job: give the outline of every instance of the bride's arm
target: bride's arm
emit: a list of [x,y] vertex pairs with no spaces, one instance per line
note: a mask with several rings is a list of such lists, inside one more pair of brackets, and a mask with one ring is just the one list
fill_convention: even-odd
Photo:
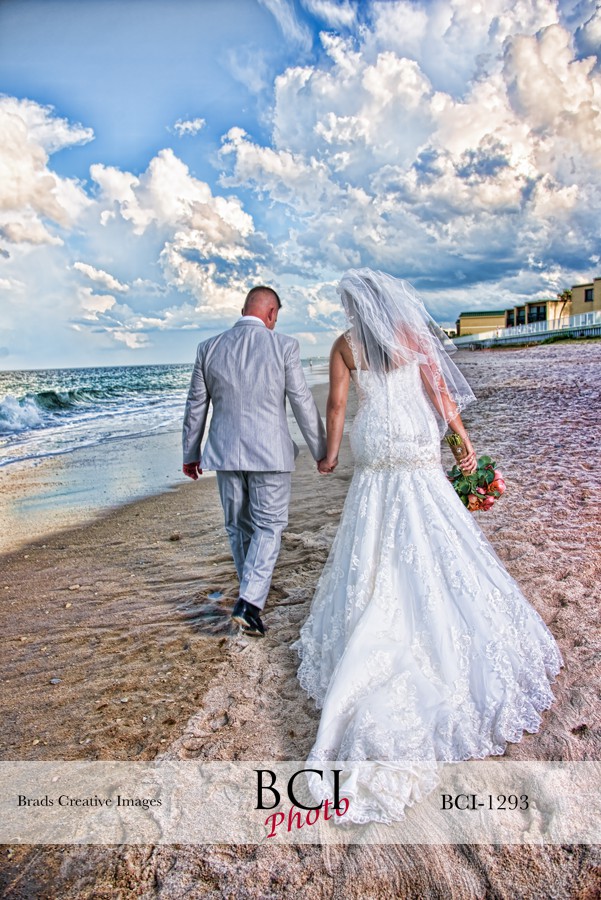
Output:
[[449,426],[454,433],[460,436],[467,451],[466,456],[462,459],[460,467],[464,473],[471,474],[477,470],[477,464],[476,455],[468,434],[462,421],[456,404],[450,395],[443,375],[439,366],[429,352],[427,346],[419,341],[415,333],[408,327],[401,327],[397,333],[399,345],[406,348],[418,357],[420,374],[424,388],[434,407],[442,418]]
[[343,335],[337,339],[332,348],[330,356],[330,383],[326,414],[327,446],[327,455],[318,465],[319,471],[323,474],[332,472],[338,463],[338,455],[342,439],[350,378],[350,371],[343,354],[349,353],[348,345]]
[[468,454],[463,458],[460,468],[467,474],[471,474],[476,471],[477,466],[476,455],[470,439],[455,403],[449,395],[439,376],[437,380],[439,386],[438,390],[434,390],[431,381],[432,374],[427,365],[421,365],[420,370],[421,377],[425,389],[430,399],[442,418],[446,421],[453,432],[460,436]]

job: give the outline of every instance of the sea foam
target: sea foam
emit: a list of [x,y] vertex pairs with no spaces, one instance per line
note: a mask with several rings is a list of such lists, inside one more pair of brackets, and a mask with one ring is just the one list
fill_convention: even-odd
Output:
[[33,397],[25,397],[20,400],[8,394],[0,403],[0,434],[16,433],[40,426],[43,422],[43,417],[40,408]]

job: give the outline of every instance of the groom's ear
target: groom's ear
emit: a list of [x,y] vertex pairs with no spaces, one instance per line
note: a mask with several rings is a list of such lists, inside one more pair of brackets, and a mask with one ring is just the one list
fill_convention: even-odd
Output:
[[272,329],[274,328],[277,321],[279,309],[274,305],[268,310],[267,315],[267,323],[269,328]]

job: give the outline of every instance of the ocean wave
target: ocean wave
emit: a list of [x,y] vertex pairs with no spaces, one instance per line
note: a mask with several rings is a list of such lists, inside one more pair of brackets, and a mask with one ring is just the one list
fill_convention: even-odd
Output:
[[132,392],[121,390],[81,387],[63,391],[45,390],[18,398],[8,394],[0,403],[0,434],[12,434],[57,423],[63,415],[90,410],[112,407],[132,396]]
[[58,392],[53,390],[42,391],[28,398],[33,400],[41,409],[53,412],[70,409],[84,405],[94,404],[117,396],[115,391],[100,390],[91,388],[78,388],[70,390]]
[[43,418],[39,407],[33,398],[25,397],[20,400],[8,395],[0,404],[0,434],[6,434],[19,432],[38,427],[43,424]]

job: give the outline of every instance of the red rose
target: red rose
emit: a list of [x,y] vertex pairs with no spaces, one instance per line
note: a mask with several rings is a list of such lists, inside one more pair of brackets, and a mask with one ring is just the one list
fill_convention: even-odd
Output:
[[504,493],[506,489],[506,485],[504,480],[501,474],[495,471],[495,480],[489,485],[489,490],[496,491],[500,494]]

